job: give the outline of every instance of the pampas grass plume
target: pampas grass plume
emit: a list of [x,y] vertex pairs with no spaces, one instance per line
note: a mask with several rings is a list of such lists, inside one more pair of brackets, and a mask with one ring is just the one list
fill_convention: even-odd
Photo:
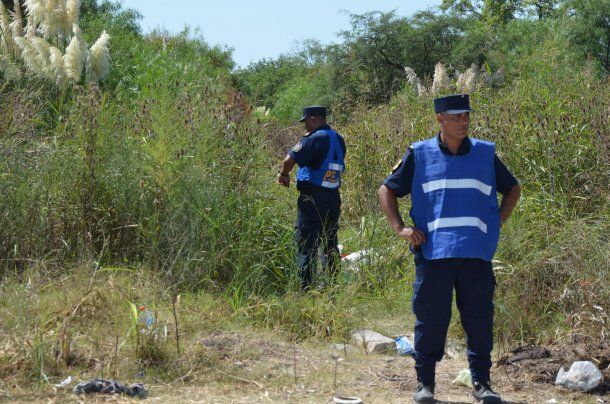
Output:
[[456,86],[458,91],[464,93],[472,93],[476,88],[478,76],[476,65],[473,64],[463,73],[459,75]]
[[420,80],[417,76],[417,75],[413,69],[409,67],[404,67],[404,71],[407,78],[408,83],[412,85],[414,85],[419,84]]
[[45,18],[45,8],[41,0],[25,0],[24,5],[27,11],[29,23],[30,28],[35,28],[35,26],[43,22]]
[[428,93],[426,87],[420,82],[418,83],[417,84],[417,88],[418,96],[420,97],[424,97],[428,95]]
[[19,0],[14,0],[14,11],[12,15],[14,20],[10,24],[10,26],[13,37],[18,37],[24,35],[23,23],[23,19],[20,2]]
[[450,88],[451,82],[449,77],[442,63],[438,62],[435,67],[435,71],[434,75],[433,84],[430,92],[433,95],[438,95],[442,90]]
[[79,82],[86,62],[88,57],[88,52],[87,45],[84,39],[82,32],[77,24],[73,24],[73,36],[70,43],[66,49],[65,55],[63,56],[68,78],[74,82]]
[[19,37],[15,38],[15,42],[21,51],[21,57],[25,65],[27,70],[37,75],[41,75],[41,72],[44,70],[40,63],[38,56],[37,51],[34,47],[31,41],[32,36],[28,36],[24,37]]
[[33,72],[43,77],[52,77],[52,73],[50,63],[50,57],[51,55],[50,50],[51,46],[45,39],[38,37],[34,36],[29,40],[36,52],[36,58],[38,62],[38,71]]
[[15,46],[11,31],[8,15],[7,11],[2,2],[0,0],[0,26],[3,43],[2,45],[9,53],[13,50]]
[[49,49],[50,56],[49,61],[50,62],[49,73],[52,75],[49,77],[58,87],[62,88],[66,85],[67,79],[67,71],[64,63],[64,59],[62,53],[57,47],[51,46]]
[[108,44],[110,37],[104,30],[97,41],[91,46],[87,63],[87,82],[98,82],[107,76],[110,70],[110,58]]
[[77,22],[79,18],[79,13],[81,2],[80,0],[66,0],[66,10],[65,17],[67,29],[72,28]]

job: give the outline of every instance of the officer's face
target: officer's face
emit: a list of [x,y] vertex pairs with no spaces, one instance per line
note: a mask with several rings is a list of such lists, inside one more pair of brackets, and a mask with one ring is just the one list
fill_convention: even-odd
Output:
[[470,119],[469,112],[465,112],[460,114],[451,114],[441,113],[437,114],[437,119],[439,123],[444,134],[450,136],[454,137],[463,138],[467,136],[468,132]]
[[307,132],[310,132],[320,127],[321,125],[322,120],[320,117],[316,116],[308,116],[304,121]]

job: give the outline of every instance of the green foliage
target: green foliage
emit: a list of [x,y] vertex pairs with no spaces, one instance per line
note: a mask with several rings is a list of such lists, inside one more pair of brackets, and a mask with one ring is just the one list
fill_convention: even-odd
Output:
[[450,15],[440,15],[429,11],[417,12],[412,18],[399,17],[393,12],[371,12],[360,15],[351,14],[351,29],[340,33],[345,41],[343,47],[343,60],[339,63],[335,80],[340,88],[344,89],[349,99],[365,101],[376,104],[388,101],[394,93],[405,84],[404,66],[412,67],[420,76],[431,75],[434,71],[434,65],[439,61],[446,61],[451,53],[450,45],[460,37],[464,24],[460,19]]
[[272,116],[283,122],[287,123],[296,121],[300,116],[303,106],[308,105],[330,105],[333,100],[331,95],[325,92],[331,85],[332,77],[329,75],[317,74],[302,77],[298,77],[287,83],[284,90],[278,94],[278,98],[272,110]]
[[81,19],[83,28],[92,28],[101,24],[114,32],[119,31],[123,31],[124,33],[141,34],[141,28],[138,21],[142,19],[141,13],[134,9],[123,9],[121,2],[114,2],[110,0],[81,0]]
[[573,0],[568,3],[568,14],[572,16],[566,21],[567,25],[567,35],[571,43],[579,49],[583,55],[591,56],[599,61],[606,74],[610,73],[610,0]]
[[[61,345],[65,364],[83,357],[82,351],[69,355],[70,338],[57,339],[77,319],[84,328],[93,324],[81,305],[100,315],[100,307],[123,307],[116,324],[106,317],[97,327],[111,326],[122,336],[135,327],[126,302],[137,303],[144,287],[167,294],[213,291],[224,306],[221,313],[298,338],[346,337],[355,324],[356,311],[371,299],[388,300],[388,312],[404,311],[404,301],[391,301],[412,279],[407,247],[392,234],[378,210],[376,190],[411,142],[433,135],[437,129],[429,97],[420,97],[404,85],[404,66],[414,67],[425,83],[439,59],[458,68],[484,63],[490,71],[504,66],[508,80],[505,86],[473,92],[472,135],[496,141],[499,155],[522,183],[524,198],[505,230],[498,257],[498,329],[502,339],[530,342],[570,331],[600,335],[608,330],[597,307],[608,307],[608,160],[607,83],[599,78],[600,62],[582,59],[603,36],[603,10],[577,5],[564,21],[555,13],[539,20],[501,17],[502,23],[492,27],[472,12],[465,15],[427,11],[405,19],[388,12],[352,15],[352,31],[344,33],[345,43],[326,46],[311,41],[293,54],[257,63],[236,72],[228,49],[210,46],[188,30],[178,35],[156,32],[142,37],[134,12],[118,19],[122,9],[114,3],[86,2],[84,17],[93,38],[103,26],[111,26],[113,68],[110,78],[99,87],[78,88],[58,95],[36,81],[0,86],[0,277],[14,277],[11,290],[1,289],[0,302],[10,301],[8,292],[27,303],[1,324],[14,330],[34,329],[36,324],[52,324],[38,333],[10,335],[19,350],[30,358],[20,371],[42,380],[64,366],[50,356]],[[345,137],[348,149],[343,191],[342,239],[348,252],[366,249],[376,252],[356,271],[346,274],[339,288],[306,296],[296,295],[293,243],[294,193],[273,185],[277,159],[285,154],[284,146],[296,138],[293,128],[281,131],[277,127],[296,118],[305,103],[333,105],[332,123]],[[84,282],[80,293],[59,286],[40,300],[18,279],[63,279],[64,268],[80,263],[93,273],[121,268],[119,300]],[[174,351],[154,338],[129,345],[132,354],[149,363],[171,361]],[[575,40],[584,15],[597,20],[590,44]],[[253,104],[273,107],[263,123],[250,112]],[[79,310],[60,327],[66,307]],[[32,318],[28,304],[34,304],[40,318]],[[95,351],[96,341],[90,336],[88,350]],[[154,278],[158,286],[137,282]],[[204,318],[211,329],[219,320]],[[576,320],[568,325],[562,320],[567,316]],[[143,273],[126,267],[146,267]],[[219,361],[204,355],[202,361]],[[408,216],[408,202],[401,210]]]
[[275,105],[280,94],[292,80],[303,76],[310,70],[308,64],[301,58],[297,56],[281,56],[277,59],[263,59],[250,65],[246,68],[237,73],[240,79],[240,88],[244,93],[248,95],[255,105],[271,108]]

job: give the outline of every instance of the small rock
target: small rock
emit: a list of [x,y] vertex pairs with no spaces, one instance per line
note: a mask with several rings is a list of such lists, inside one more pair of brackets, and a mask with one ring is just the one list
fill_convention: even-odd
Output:
[[351,338],[352,344],[359,348],[364,349],[369,353],[393,353],[395,350],[395,340],[372,330],[359,330],[354,333]]
[[395,361],[397,359],[394,357],[385,357],[384,360],[386,363],[390,363]]

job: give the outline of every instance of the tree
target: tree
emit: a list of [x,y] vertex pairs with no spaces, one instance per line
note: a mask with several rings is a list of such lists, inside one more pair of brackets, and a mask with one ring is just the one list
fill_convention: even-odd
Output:
[[465,20],[456,15],[437,14],[431,11],[419,12],[411,18],[399,17],[393,11],[388,13],[380,12],[371,12],[359,15],[351,14],[351,29],[340,34],[344,37],[343,51],[344,59],[338,61],[340,66],[337,71],[337,83],[352,98],[362,98],[372,103],[386,102],[405,82],[404,68],[408,66],[414,69],[419,76],[431,75],[437,62],[442,61],[448,62],[454,45],[464,33]]
[[431,11],[423,11],[415,14],[409,21],[413,29],[410,33],[407,43],[407,57],[405,62],[407,66],[411,67],[421,76],[428,76],[433,74],[436,63],[440,62],[447,63],[451,62],[451,56],[455,46],[463,40],[469,21],[465,18],[454,15],[450,15],[438,14]]
[[238,86],[242,92],[249,96],[251,102],[258,106],[264,106],[267,108],[272,108],[276,102],[280,94],[288,83],[297,77],[304,75],[310,70],[306,60],[297,55],[281,55],[276,59],[265,59],[252,63],[244,69],[240,70],[237,74],[239,81]]
[[567,29],[570,41],[584,53],[592,56],[600,62],[601,66],[605,69],[606,73],[610,73],[610,0],[571,0],[566,4],[569,23]]
[[560,7],[563,2],[562,0],[523,0],[523,6],[525,10],[533,10],[533,13],[539,20],[551,18],[555,17],[556,13],[556,10]]
[[482,21],[491,26],[496,27],[506,24],[510,20],[514,19],[519,12],[523,11],[523,0],[442,0],[441,10],[450,12],[462,16],[473,17]]

